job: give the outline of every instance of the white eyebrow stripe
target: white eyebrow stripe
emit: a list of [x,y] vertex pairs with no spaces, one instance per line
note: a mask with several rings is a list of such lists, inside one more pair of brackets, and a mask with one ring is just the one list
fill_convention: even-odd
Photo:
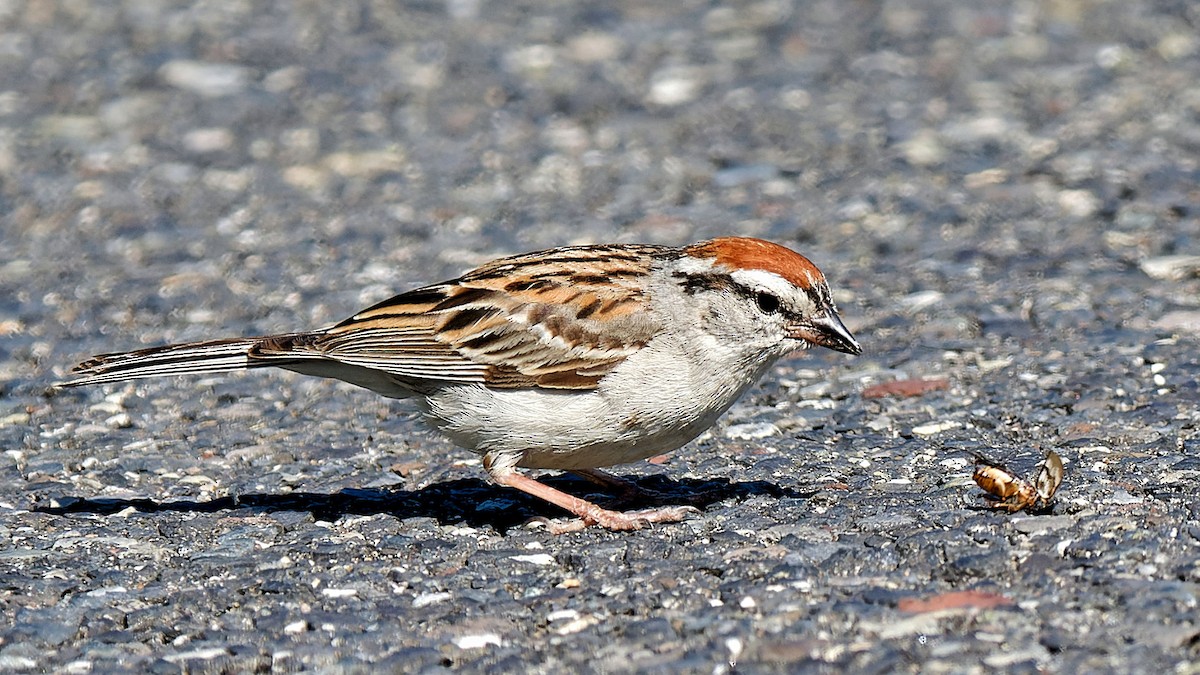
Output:
[[768,290],[782,297],[788,297],[800,293],[805,293],[804,289],[800,289],[777,273],[754,269],[741,269],[731,273],[731,279],[736,283],[747,288]]
[[692,256],[683,256],[679,262],[679,267],[678,271],[686,275],[694,275],[712,272],[715,265],[714,260],[710,258],[699,258]]

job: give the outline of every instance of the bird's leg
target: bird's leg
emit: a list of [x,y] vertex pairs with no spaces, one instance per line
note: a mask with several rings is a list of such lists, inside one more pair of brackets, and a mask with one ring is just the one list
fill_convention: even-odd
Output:
[[580,520],[562,524],[550,524],[549,530],[555,534],[581,530],[593,524],[615,531],[643,529],[652,523],[679,522],[698,509],[688,506],[663,507],[631,512],[622,512],[605,509],[592,502],[571,495],[519,473],[511,463],[500,461],[490,453],[484,457],[484,467],[495,482],[500,485],[517,489],[562,508],[577,516]]

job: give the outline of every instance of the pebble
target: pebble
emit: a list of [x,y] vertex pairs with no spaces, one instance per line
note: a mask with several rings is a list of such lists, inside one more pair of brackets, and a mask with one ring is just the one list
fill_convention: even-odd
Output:
[[646,98],[648,103],[660,106],[678,106],[692,101],[699,95],[702,85],[700,71],[694,68],[686,67],[670,67],[659,71],[652,75],[649,92]]
[[446,592],[432,592],[418,595],[414,597],[412,603],[414,608],[421,608],[437,604],[449,600],[453,598],[453,594]]
[[228,650],[222,647],[213,647],[187,651],[166,655],[165,660],[175,663],[194,660],[205,661],[214,659],[228,655]]
[[1158,329],[1178,334],[1193,334],[1200,331],[1200,310],[1177,310],[1164,313],[1152,321],[1152,325]]
[[1167,280],[1179,280],[1200,274],[1200,255],[1172,255],[1149,258],[1139,262],[1139,267],[1144,273],[1153,278]]
[[1069,516],[1038,516],[1034,517],[1012,518],[1012,525],[1015,530],[1027,534],[1039,534],[1053,532],[1071,527],[1076,523],[1075,519]]
[[923,436],[929,436],[938,434],[947,431],[960,428],[962,424],[956,421],[948,420],[937,422],[912,427],[912,433]]
[[546,566],[554,564],[555,560],[552,555],[543,553],[531,554],[510,556],[510,559],[519,562],[523,562],[541,566]]
[[756,423],[748,423],[736,424],[726,427],[724,434],[727,438],[738,440],[756,440],[777,435],[780,433],[780,429],[774,424],[769,422],[758,422]]
[[454,645],[463,650],[478,649],[491,646],[500,647],[503,643],[501,637],[493,633],[470,635],[461,636],[454,639]]
[[132,418],[127,414],[122,412],[111,416],[105,419],[105,425],[114,429],[127,429],[133,426]]
[[192,152],[203,154],[225,151],[231,149],[235,141],[235,136],[229,128],[210,128],[198,129],[187,132],[182,139],[184,147]]
[[1106,503],[1119,505],[1140,504],[1144,501],[1142,498],[1133,495],[1123,488],[1117,487],[1109,498],[1105,500]]
[[172,60],[162,65],[157,73],[163,82],[171,86],[194,93],[206,98],[216,98],[233,96],[246,90],[250,83],[251,69],[234,64],[187,60]]

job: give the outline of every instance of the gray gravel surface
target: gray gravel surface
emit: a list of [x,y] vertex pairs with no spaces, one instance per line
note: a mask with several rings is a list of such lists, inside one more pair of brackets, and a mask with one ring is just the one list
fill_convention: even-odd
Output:
[[[1190,1],[959,2],[954,0],[674,3],[299,2],[0,1],[0,670],[78,672],[412,671],[653,672],[1200,672],[1200,410],[1200,355],[1200,8]],[[151,381],[53,394],[47,386],[88,354],[196,338],[282,331],[328,324],[399,290],[451,276],[497,255],[594,240],[686,243],[717,234],[760,235],[801,249],[826,270],[863,357],[817,352],[784,361],[707,435],[668,457],[619,470],[648,487],[702,498],[702,513],[684,523],[633,533],[586,532],[552,537],[529,520],[560,515],[551,507],[486,483],[476,458],[423,429],[409,407],[334,383],[278,373]],[[1027,473],[1048,448],[1064,457],[1067,477],[1049,514],[989,511],[969,476],[975,452]],[[563,476],[554,484],[587,495],[590,486]]]

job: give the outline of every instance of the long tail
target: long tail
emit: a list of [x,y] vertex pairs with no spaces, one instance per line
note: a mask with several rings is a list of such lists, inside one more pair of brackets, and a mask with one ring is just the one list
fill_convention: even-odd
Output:
[[154,347],[128,352],[96,355],[72,368],[73,379],[58,383],[61,387],[73,387],[168,375],[214,373],[269,366],[282,366],[285,359],[275,358],[265,359],[252,356],[253,352],[265,345],[291,341],[306,334],[285,335],[214,340]]

